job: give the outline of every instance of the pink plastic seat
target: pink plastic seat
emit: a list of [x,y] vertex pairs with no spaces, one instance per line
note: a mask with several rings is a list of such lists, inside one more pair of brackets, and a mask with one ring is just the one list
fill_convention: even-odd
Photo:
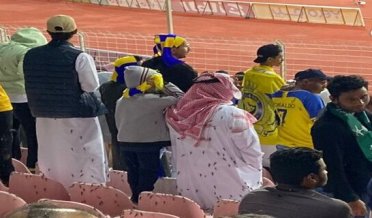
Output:
[[9,190],[10,189],[6,186],[0,181],[0,191],[4,191],[8,192]]
[[14,210],[27,204],[23,199],[13,194],[7,192],[1,191],[0,192],[0,217],[5,217],[6,214]]
[[72,201],[74,201],[87,204],[92,206],[103,212],[105,214],[112,216],[119,216],[124,209],[134,209],[135,205],[131,201],[127,195],[121,191],[112,187],[98,184],[79,183],[75,183],[67,189],[69,193]]
[[26,147],[21,147],[21,157],[20,161],[25,165],[27,165],[28,150],[28,148]]
[[27,167],[27,166],[20,161],[16,159],[12,158],[12,164],[16,172],[27,173],[31,173],[31,172]]
[[232,217],[238,214],[238,211],[240,202],[238,201],[227,199],[221,199],[223,200],[219,200],[215,205],[213,211],[213,218],[226,217],[224,216],[231,217]]
[[96,208],[94,207],[83,203],[71,201],[56,200],[48,199],[41,199],[37,202],[49,203],[48,204],[54,205],[58,207],[64,208],[79,209],[89,212],[90,214],[94,214],[96,216],[100,218],[102,218],[106,217],[105,214],[100,211]]
[[125,171],[114,170],[110,170],[109,173],[109,175],[110,181],[106,183],[107,186],[111,186],[123,192],[129,196],[133,195],[132,194],[129,184],[127,180],[127,172]]
[[121,215],[120,218],[179,218],[179,217],[174,215],[157,212],[153,212],[140,210],[136,210],[132,209],[133,210],[124,210]]
[[198,204],[190,199],[182,196],[177,195],[167,194],[148,192],[141,192],[139,199],[138,209],[147,211],[151,211],[165,213],[175,215],[181,218],[204,218],[205,214]]
[[13,172],[10,176],[9,187],[9,192],[13,193],[25,200],[28,203],[36,202],[40,199],[45,198],[61,200],[71,200],[65,188],[59,183],[53,180],[47,178],[43,175],[28,174],[26,173]]

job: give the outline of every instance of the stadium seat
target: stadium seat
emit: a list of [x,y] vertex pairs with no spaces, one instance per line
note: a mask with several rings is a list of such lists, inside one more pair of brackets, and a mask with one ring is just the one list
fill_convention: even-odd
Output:
[[28,150],[28,148],[26,147],[21,147],[21,157],[20,161],[25,165],[27,165]]
[[239,204],[241,202],[237,201],[228,199],[221,199],[223,200],[219,200],[215,205],[213,211],[213,218],[228,217],[232,217],[238,214]]
[[8,192],[9,190],[10,189],[6,186],[0,181],[0,191],[4,191]]
[[136,210],[132,209],[133,210],[124,210],[121,215],[120,218],[179,218],[179,217],[174,215],[157,212],[144,211],[140,210]]
[[104,213],[101,212],[101,211],[94,207],[83,203],[72,201],[55,200],[49,199],[41,199],[37,202],[44,203],[45,203],[57,206],[58,207],[65,208],[78,209],[83,210],[95,215],[100,218],[105,217],[106,217]]
[[47,178],[43,175],[39,175],[24,173],[14,172],[10,175],[9,186],[9,192],[15,194],[23,199],[28,203],[35,202],[43,198],[55,199],[60,200],[71,200],[65,188],[59,183],[53,180]]
[[130,187],[127,180],[127,172],[125,171],[114,170],[110,170],[109,173],[109,177],[110,179],[111,180],[106,183],[107,186],[111,186],[123,192],[129,196],[133,195],[132,194]]
[[198,204],[190,199],[182,196],[177,195],[165,194],[149,192],[141,192],[139,198],[138,209],[148,211],[158,212],[170,214],[175,215],[181,218],[204,218],[205,214]]
[[20,161],[16,159],[12,158],[12,164],[14,168],[14,169],[16,172],[27,173],[31,173],[31,172],[27,167],[27,166]]
[[5,217],[6,214],[14,210],[27,204],[23,199],[13,194],[7,192],[1,191],[0,192],[0,217]]
[[87,204],[92,206],[103,212],[105,214],[112,216],[120,216],[120,215],[124,209],[134,209],[135,205],[131,201],[127,195],[121,191],[112,187],[99,184],[79,183],[72,183],[74,184],[67,189],[69,193],[72,201],[74,201]]

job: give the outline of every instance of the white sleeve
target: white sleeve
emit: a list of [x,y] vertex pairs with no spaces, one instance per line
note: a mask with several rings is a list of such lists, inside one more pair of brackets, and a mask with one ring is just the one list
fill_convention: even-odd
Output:
[[77,58],[75,66],[76,72],[77,70],[79,80],[82,90],[88,92],[92,92],[96,90],[99,86],[98,74],[96,68],[95,63],[93,59],[89,54],[85,53],[81,53]]
[[244,118],[244,114],[234,111],[232,121],[230,128],[231,128],[232,132],[231,131],[232,140],[235,145],[240,151],[242,157],[246,163],[248,163],[257,169],[262,169],[262,158],[263,154],[261,150],[259,138],[252,124]]

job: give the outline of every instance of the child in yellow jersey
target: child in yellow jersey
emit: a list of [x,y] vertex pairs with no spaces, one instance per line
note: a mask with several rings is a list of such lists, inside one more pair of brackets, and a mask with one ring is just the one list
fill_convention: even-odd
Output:
[[6,185],[8,185],[10,173],[15,170],[12,164],[11,160],[12,154],[12,137],[11,130],[13,123],[13,117],[12,106],[10,102],[9,98],[6,93],[2,86],[0,84],[0,178],[2,182]]
[[274,71],[273,67],[281,64],[283,60],[282,51],[278,45],[270,44],[260,47],[257,51],[257,58],[253,61],[260,64],[245,71],[243,82],[243,86],[242,91],[243,97],[239,105],[239,107],[249,112],[255,116],[258,121],[254,125],[255,129],[259,136],[262,150],[264,152],[263,165],[267,167],[269,166],[269,156],[276,150],[275,146],[277,143],[277,129],[279,122],[273,103],[270,97],[270,95],[279,90],[285,83],[284,79]]
[[307,69],[307,70],[299,72],[295,75],[295,81],[296,81],[294,89],[288,92],[286,91],[279,91],[273,94],[272,98],[281,120],[281,124],[278,129],[278,144],[287,147],[304,147],[313,148],[313,144],[310,132],[312,126],[319,113],[325,106],[323,101],[318,94],[324,89],[327,83],[327,76],[322,71],[315,69]]

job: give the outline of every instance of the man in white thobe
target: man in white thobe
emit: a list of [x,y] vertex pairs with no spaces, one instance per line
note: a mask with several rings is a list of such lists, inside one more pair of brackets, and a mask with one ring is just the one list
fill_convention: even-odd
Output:
[[36,118],[36,128],[39,145],[38,158],[38,164],[41,171],[48,178],[61,182],[66,188],[75,182],[106,183],[107,167],[101,130],[97,116],[104,114],[106,110],[104,106],[93,92],[98,88],[99,84],[96,69],[93,58],[89,55],[74,47],[69,41],[77,31],[74,19],[66,15],[56,15],[47,20],[47,30],[52,39],[47,45],[31,49],[26,53],[24,61],[24,68],[26,91],[29,101],[29,105],[32,113]]

